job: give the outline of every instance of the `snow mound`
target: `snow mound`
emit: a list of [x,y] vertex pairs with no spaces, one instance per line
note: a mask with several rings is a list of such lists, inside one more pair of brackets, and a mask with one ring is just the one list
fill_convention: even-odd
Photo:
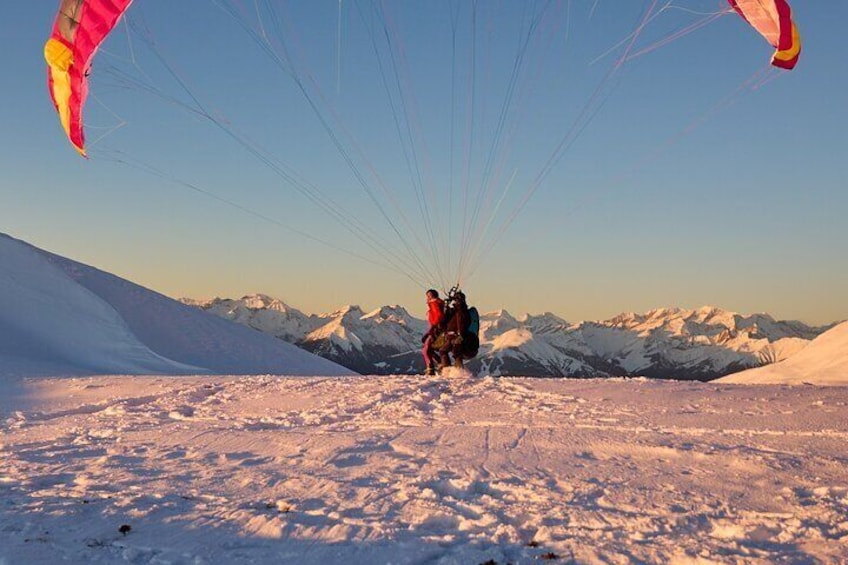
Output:
[[349,370],[274,338],[191,307],[112,275],[41,250],[0,233],[0,376],[74,375],[97,374],[194,374],[209,373],[242,374],[338,375],[351,374]]
[[720,382],[752,384],[806,384],[829,385],[848,385],[848,322],[843,322],[816,338],[803,350],[782,362],[742,372],[720,379]]

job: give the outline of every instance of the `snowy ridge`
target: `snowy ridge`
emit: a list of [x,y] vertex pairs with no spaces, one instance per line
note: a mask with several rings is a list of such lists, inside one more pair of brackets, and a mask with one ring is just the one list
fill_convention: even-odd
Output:
[[[799,352],[825,328],[812,328],[796,321],[778,321],[767,314],[742,315],[710,306],[692,310],[673,308],[656,309],[643,314],[625,313],[608,320],[573,324],[551,313],[513,317],[506,309],[481,315],[481,350],[471,368],[484,374],[503,375],[590,377],[625,376],[707,380],[750,368],[783,360]],[[202,308],[289,341],[360,372],[382,374],[420,372],[423,368],[418,351],[425,322],[415,318],[401,307],[383,307],[366,315],[359,307],[349,306],[331,314],[309,316],[291,307],[275,308],[269,305],[282,303],[259,294],[236,300],[189,301]]]
[[775,364],[738,373],[722,379],[721,382],[751,384],[807,384],[848,386],[848,322],[844,322],[817,337],[803,350],[790,358]]
[[205,368],[180,363],[157,354],[139,340],[118,313],[95,293],[76,283],[61,269],[55,267],[48,259],[34,248],[0,234],[0,347],[0,375],[38,375],[116,373],[168,373],[179,374],[208,372]]
[[351,371],[280,340],[209,314],[105,272],[61,257],[0,234],[0,364],[0,376],[112,374],[235,374],[350,375]]

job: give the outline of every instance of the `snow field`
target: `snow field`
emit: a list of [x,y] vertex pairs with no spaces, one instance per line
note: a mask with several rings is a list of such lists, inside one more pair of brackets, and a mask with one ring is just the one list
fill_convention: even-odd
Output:
[[434,380],[411,376],[330,378],[240,377],[107,377],[27,380],[3,383],[0,404],[0,563],[321,563],[465,564],[492,563],[839,563],[848,560],[848,462],[843,451],[848,434],[848,388],[745,386],[629,380],[478,379],[454,370]]

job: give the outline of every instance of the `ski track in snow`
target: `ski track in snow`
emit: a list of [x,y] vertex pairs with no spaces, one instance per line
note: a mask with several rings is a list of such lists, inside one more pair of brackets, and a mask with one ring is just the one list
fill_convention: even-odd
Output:
[[409,376],[332,378],[240,377],[109,377],[27,380],[0,400],[0,563],[316,563],[470,564],[487,563],[841,563],[848,560],[848,388],[749,386],[628,380],[559,380],[474,378],[457,372],[437,379]]

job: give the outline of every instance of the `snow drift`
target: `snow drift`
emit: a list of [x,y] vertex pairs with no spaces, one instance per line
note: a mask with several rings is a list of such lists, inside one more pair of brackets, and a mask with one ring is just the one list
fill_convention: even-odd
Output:
[[848,385],[848,322],[844,322],[816,338],[804,349],[795,355],[779,363],[742,372],[721,379],[722,382],[756,384],[806,384],[833,385]]
[[272,337],[198,310],[110,274],[44,251],[0,233],[0,376],[115,374],[188,374],[211,373],[237,374],[344,375],[351,371]]

